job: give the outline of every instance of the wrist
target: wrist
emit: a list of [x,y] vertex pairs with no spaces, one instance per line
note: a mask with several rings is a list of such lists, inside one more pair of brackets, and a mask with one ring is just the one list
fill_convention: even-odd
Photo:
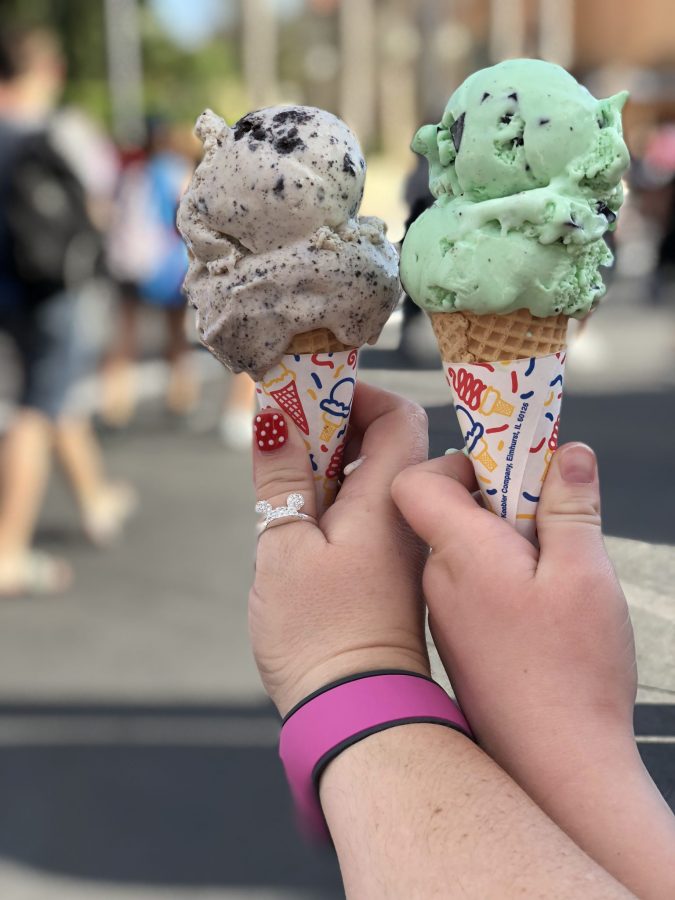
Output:
[[292,709],[284,719],[280,739],[280,754],[293,795],[301,826],[308,834],[325,835],[325,823],[318,800],[318,787],[326,767],[348,748],[382,731],[405,725],[424,723],[443,726],[458,730],[469,736],[470,729],[462,713],[441,687],[429,677],[414,672],[395,670],[376,670],[345,677],[327,685],[305,698]]
[[[638,897],[675,897],[675,871],[672,864],[675,841],[675,819],[642,763],[636,744],[621,734],[614,739],[607,738],[576,758],[573,763],[558,767],[555,780],[547,786],[541,779],[529,785],[520,783],[540,808],[590,856]],[[583,742],[583,728],[579,733],[579,741]]]
[[512,745],[505,751],[497,749],[487,741],[484,747],[529,795],[551,815],[554,807],[586,796],[590,786],[597,787],[602,783],[605,773],[611,773],[609,780],[616,791],[616,773],[620,771],[629,775],[645,773],[631,729],[597,720],[585,722],[579,720],[570,727],[552,728],[545,733],[522,732],[517,745]]
[[328,684],[365,672],[384,670],[408,671],[429,677],[430,669],[428,658],[424,650],[382,647],[342,651],[301,672],[273,693],[272,698],[281,716],[285,717],[296,705]]

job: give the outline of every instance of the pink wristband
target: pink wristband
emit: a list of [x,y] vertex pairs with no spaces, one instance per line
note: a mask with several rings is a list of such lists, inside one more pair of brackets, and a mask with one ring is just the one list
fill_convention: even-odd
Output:
[[400,671],[379,671],[360,674],[335,682],[312,694],[292,709],[283,720],[280,741],[280,755],[291,790],[302,830],[310,837],[329,837],[319,800],[319,780],[327,764],[346,748],[371,735],[397,725],[419,723],[434,723],[457,729],[472,738],[468,723],[457,706],[439,685],[429,678],[415,673]]

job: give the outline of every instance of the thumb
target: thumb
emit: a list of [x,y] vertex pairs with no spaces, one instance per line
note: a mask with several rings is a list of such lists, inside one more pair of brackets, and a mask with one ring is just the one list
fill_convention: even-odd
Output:
[[543,487],[537,513],[537,529],[540,547],[540,565],[556,565],[559,573],[567,570],[563,567],[593,555],[602,545],[599,483],[597,461],[592,449],[583,443],[571,443],[562,446],[555,452]]

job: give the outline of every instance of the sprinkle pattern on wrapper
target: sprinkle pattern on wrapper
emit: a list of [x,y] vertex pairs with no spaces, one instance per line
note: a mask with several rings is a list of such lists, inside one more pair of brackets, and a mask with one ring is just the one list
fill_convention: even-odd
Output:
[[536,510],[543,482],[558,441],[559,418],[563,392],[565,351],[543,357],[504,362],[443,364],[467,452],[473,464],[480,489],[488,509],[513,524],[519,532],[532,541],[536,541]]
[[342,471],[342,463],[355,386],[359,352],[355,349],[328,353],[285,355],[279,364],[268,371],[260,382],[255,383],[259,407],[274,406],[283,411],[303,435],[314,474],[319,515],[334,501]]

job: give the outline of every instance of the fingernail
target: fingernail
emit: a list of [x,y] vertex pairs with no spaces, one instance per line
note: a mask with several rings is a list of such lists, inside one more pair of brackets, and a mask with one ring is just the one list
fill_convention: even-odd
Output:
[[449,448],[445,451],[444,455],[453,455],[461,451],[457,448]]
[[284,446],[288,440],[288,429],[284,416],[278,411],[262,411],[254,417],[254,433],[256,445],[261,452],[269,452],[277,450]]
[[562,477],[566,482],[581,484],[588,484],[594,482],[596,471],[596,460],[595,455],[591,448],[583,444],[576,444],[562,449],[559,466]]

